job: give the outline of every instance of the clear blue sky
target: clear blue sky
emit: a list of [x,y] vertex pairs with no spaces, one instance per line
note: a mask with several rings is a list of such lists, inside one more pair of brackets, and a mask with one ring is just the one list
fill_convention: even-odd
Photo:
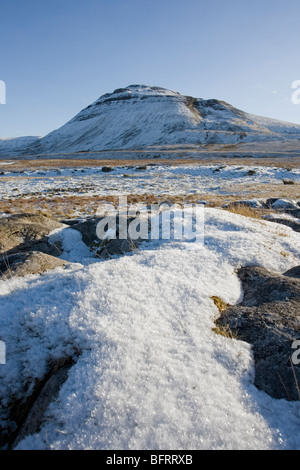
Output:
[[117,88],[139,83],[160,86],[197,97],[222,99],[247,112],[293,122],[300,123],[300,106],[291,103],[292,81],[300,79],[300,4],[298,0],[160,0],[0,0],[0,80],[5,81],[7,89],[7,104],[0,106],[0,136],[43,135],[59,127],[100,96]]

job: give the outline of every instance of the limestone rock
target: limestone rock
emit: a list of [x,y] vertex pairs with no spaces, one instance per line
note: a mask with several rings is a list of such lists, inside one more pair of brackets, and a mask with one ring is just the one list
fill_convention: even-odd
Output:
[[36,214],[18,214],[0,219],[0,253],[15,253],[21,251],[35,250],[36,251],[42,251],[48,254],[59,256],[62,253],[60,247],[49,244],[47,240],[47,235],[53,230],[64,226],[64,225],[45,216]]
[[21,277],[30,274],[39,274],[59,267],[63,267],[70,263],[59,258],[48,255],[41,252],[30,251],[28,252],[18,253],[0,256],[0,280],[5,280],[14,277]]
[[[298,389],[300,382],[300,365],[294,365],[291,360],[293,353],[292,344],[300,338],[300,324],[299,320],[300,308],[300,290],[299,267],[289,271],[284,275],[273,273],[259,267],[244,267],[239,270],[238,274],[244,290],[244,299],[240,304],[228,307],[216,322],[217,326],[230,328],[233,333],[237,334],[238,339],[248,342],[252,345],[255,364],[255,386],[264,391],[274,398],[292,400],[300,400]],[[295,277],[290,276],[294,273]]]

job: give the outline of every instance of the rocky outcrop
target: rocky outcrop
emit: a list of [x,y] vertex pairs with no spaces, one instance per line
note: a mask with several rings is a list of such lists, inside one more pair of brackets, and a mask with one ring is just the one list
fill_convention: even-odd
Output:
[[45,216],[37,214],[18,214],[0,219],[0,279],[5,280],[17,276],[17,277],[24,276],[28,274],[40,274],[53,268],[66,266],[69,263],[58,258],[62,253],[62,247],[60,242],[52,243],[49,237],[50,232],[55,229],[65,227],[65,225]]
[[[246,207],[251,209],[255,209],[257,214],[260,214],[261,209],[261,216],[271,222],[278,223],[289,227],[296,232],[300,232],[300,209],[299,210],[300,202],[289,199],[274,198],[270,198],[266,200],[251,199],[247,200],[238,200],[221,206],[225,209],[234,211],[242,207]],[[265,209],[274,211],[276,214],[264,214],[263,210],[267,210]],[[286,213],[289,217],[285,217]]]
[[296,220],[284,218],[276,217],[272,217],[274,218],[268,218],[268,222],[269,221],[290,227],[290,228],[296,232],[300,232],[300,222],[299,222]]
[[35,251],[11,254],[0,258],[0,280],[5,280],[14,277],[21,277],[30,274],[38,274],[60,267],[64,267],[69,263],[56,257],[48,255],[44,253]]
[[83,220],[64,221],[64,223],[57,222],[48,217],[32,214],[19,214],[13,216],[0,219],[0,280],[9,279],[16,276],[20,277],[29,274],[39,274],[58,267],[63,267],[70,263],[59,258],[63,252],[62,243],[58,237],[49,236],[53,229],[70,227],[80,232],[83,241],[86,245],[97,258],[105,259],[126,254],[136,250],[140,243],[145,240],[140,238],[133,240],[128,233],[129,226],[136,218],[127,217],[127,236],[120,238],[120,222],[117,216],[115,222],[115,235],[100,240],[97,234],[97,228],[103,217],[93,217]]
[[239,269],[238,273],[244,292],[244,299],[240,304],[227,307],[216,321],[217,327],[230,329],[237,338],[252,344],[255,364],[255,385],[276,399],[300,400],[300,365],[293,364],[292,357],[294,351],[291,347],[295,341],[300,339],[300,265],[290,270],[283,275],[270,272],[263,268],[257,267],[246,267]]
[[289,277],[298,278],[300,279],[300,265],[295,267],[287,271],[284,275]]
[[16,253],[30,250],[39,251],[55,256],[59,256],[62,252],[61,247],[49,243],[48,236],[51,231],[55,229],[64,227],[64,225],[48,217],[37,214],[18,214],[0,219],[0,254],[6,253],[7,254]]
[[[128,234],[126,238],[119,238],[120,232],[120,225],[119,217],[116,217],[116,228],[115,237],[111,239],[107,238],[103,240],[99,239],[97,235],[97,229],[98,223],[104,218],[100,217],[101,218],[91,218],[76,224],[72,224],[72,228],[79,231],[81,233],[83,242],[96,254],[96,256],[102,259],[108,259],[115,255],[123,255],[136,250],[139,245],[143,240],[142,239],[132,240]],[[126,218],[127,226],[127,234],[128,232],[128,228],[131,222],[135,219],[129,217]]]
[[0,424],[0,446],[10,449],[14,449],[22,439],[29,435],[39,432],[46,419],[46,413],[49,406],[57,397],[61,387],[68,377],[69,370],[74,364],[81,352],[76,350],[73,356],[68,356],[58,359],[50,361],[47,374],[42,379],[36,380],[31,393],[27,394],[25,390],[22,398],[15,398],[9,408],[9,415],[10,427],[2,429]]

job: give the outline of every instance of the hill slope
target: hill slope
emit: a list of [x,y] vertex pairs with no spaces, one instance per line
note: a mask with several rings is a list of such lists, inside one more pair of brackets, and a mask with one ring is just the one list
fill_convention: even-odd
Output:
[[27,148],[25,152],[36,153],[47,153],[109,150],[124,149],[142,149],[154,146],[189,146],[204,147],[211,144],[222,145],[233,145],[241,143],[257,143],[269,141],[286,141],[293,142],[300,139],[300,125],[278,121],[249,114],[237,109],[225,102],[213,99],[205,100],[182,95],[176,92],[161,88],[142,85],[132,85],[125,88],[118,89],[111,93],[107,93],[79,113],[72,119],[60,128],[41,138]]

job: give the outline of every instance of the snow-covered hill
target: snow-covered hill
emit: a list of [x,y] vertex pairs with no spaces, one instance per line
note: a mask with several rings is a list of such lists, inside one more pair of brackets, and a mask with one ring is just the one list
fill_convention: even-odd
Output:
[[154,146],[194,146],[198,148],[211,144],[231,145],[231,144],[273,141],[293,141],[300,139],[300,125],[278,121],[249,114],[237,109],[225,102],[213,99],[205,100],[183,95],[160,87],[140,85],[132,85],[106,94],[83,110],[72,119],[60,128],[33,143],[26,151],[33,154],[42,153],[93,151],[120,149],[142,149]]
[[0,138],[0,155],[4,155],[6,154],[11,155],[18,154],[18,153],[23,151],[24,148],[26,148],[39,141],[40,137],[30,136],[24,136],[26,137],[8,138]]

